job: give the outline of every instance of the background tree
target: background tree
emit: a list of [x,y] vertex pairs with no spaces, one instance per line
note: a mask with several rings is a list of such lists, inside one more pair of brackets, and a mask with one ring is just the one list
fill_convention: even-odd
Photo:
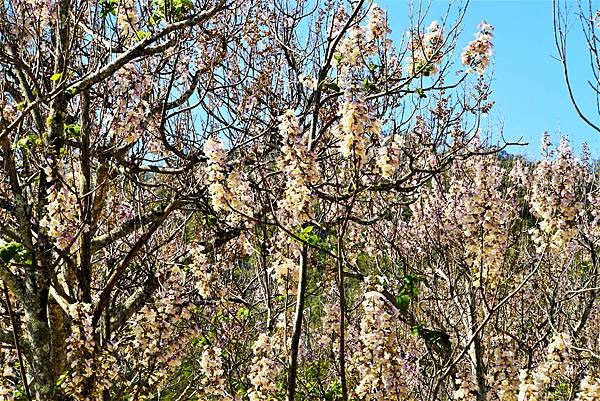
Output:
[[[600,43],[600,38],[598,34],[600,15],[591,0],[572,3],[557,0],[553,0],[553,15],[555,40],[559,61],[561,62],[566,86],[569,98],[580,118],[595,131],[600,132],[600,128],[595,115],[600,114],[600,56],[598,47]],[[569,31],[573,29],[573,15],[581,27],[576,28],[582,32],[589,58],[589,76],[581,77],[573,77],[568,62],[568,43]],[[576,87],[579,82],[585,82],[591,98],[595,98],[595,105],[585,103],[581,101],[581,94],[576,94]]]

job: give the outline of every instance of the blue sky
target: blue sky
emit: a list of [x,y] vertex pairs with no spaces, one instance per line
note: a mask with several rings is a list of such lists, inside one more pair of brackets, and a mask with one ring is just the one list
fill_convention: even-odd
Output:
[[[577,115],[568,98],[560,63],[552,57],[557,54],[554,42],[552,7],[551,0],[506,1],[495,0],[471,0],[463,22],[463,32],[458,46],[462,48],[471,40],[478,24],[484,19],[495,27],[493,98],[497,102],[489,117],[488,125],[495,127],[502,125],[504,136],[507,140],[529,142],[527,148],[511,148],[508,152],[524,154],[531,158],[539,158],[540,139],[543,132],[548,130],[555,145],[561,136],[567,134],[571,140],[574,151],[579,153],[582,142],[587,142],[595,159],[600,159],[600,135],[587,126]],[[587,88],[586,80],[592,77],[586,69],[588,65],[588,55],[579,27],[579,21],[573,17],[569,40],[569,51],[568,56],[573,79],[577,81],[575,89],[581,103],[591,110],[592,121],[600,121],[593,111],[595,99]],[[380,0],[376,2],[388,11],[389,24],[393,32],[392,37],[397,40],[408,28],[408,2],[404,0]],[[433,1],[426,22],[436,19],[441,20],[448,6],[448,1]],[[600,1],[596,5],[600,9]]]

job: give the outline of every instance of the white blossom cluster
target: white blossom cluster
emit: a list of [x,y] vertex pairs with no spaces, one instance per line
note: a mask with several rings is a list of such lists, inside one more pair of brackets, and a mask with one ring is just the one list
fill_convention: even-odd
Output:
[[[410,393],[406,384],[403,359],[399,355],[400,350],[396,338],[397,320],[398,322],[397,311],[388,304],[376,285],[374,289],[368,290],[364,295],[360,325],[359,349],[352,357],[350,362],[351,368],[357,370],[359,382],[353,391],[358,399],[373,401],[382,401],[392,399],[406,399]],[[369,282],[374,282],[374,278],[369,278]]]
[[316,162],[315,155],[308,148],[308,133],[302,134],[298,119],[292,110],[287,110],[280,118],[279,131],[283,137],[283,143],[280,156],[277,160],[277,166],[283,173],[286,184],[283,196],[278,205],[280,212],[291,227],[299,226],[310,219],[312,198],[311,191],[308,185],[316,183],[319,179],[319,174],[316,168]]
[[[531,189],[528,199],[533,215],[538,218],[538,225],[529,231],[537,247],[537,252],[543,252],[547,247],[550,252],[558,252],[574,237],[577,231],[576,220],[583,207],[583,203],[578,199],[577,186],[577,178],[581,170],[581,166],[574,158],[567,139],[563,137],[557,151],[556,158],[552,160],[547,156],[536,166],[529,180]],[[543,142],[548,143],[547,136]]]

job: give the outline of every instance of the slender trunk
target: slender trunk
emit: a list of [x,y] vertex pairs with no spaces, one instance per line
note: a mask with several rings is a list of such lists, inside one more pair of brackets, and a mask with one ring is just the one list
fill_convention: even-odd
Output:
[[476,381],[477,395],[477,401],[486,401],[486,393],[485,370],[483,360],[483,352],[481,346],[481,337],[480,333],[474,335],[478,325],[477,318],[477,313],[475,305],[476,299],[475,294],[472,289],[469,296],[468,333],[469,337],[475,337],[469,348],[469,354]]
[[300,275],[298,285],[296,307],[294,321],[294,330],[292,335],[291,344],[289,368],[287,383],[287,401],[294,401],[296,385],[299,346],[300,340],[305,298],[307,275],[307,246],[303,244],[300,259]]
[[346,303],[345,296],[344,273],[344,267],[342,253],[342,242],[340,238],[338,238],[338,249],[339,255],[337,263],[338,271],[338,279],[339,301],[340,310],[339,331],[339,354],[340,376],[342,395],[342,401],[348,401],[348,395],[346,375],[345,346],[345,317]]

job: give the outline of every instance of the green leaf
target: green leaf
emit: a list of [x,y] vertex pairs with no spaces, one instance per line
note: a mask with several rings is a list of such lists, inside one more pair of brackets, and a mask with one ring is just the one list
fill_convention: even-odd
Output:
[[116,0],[100,0],[98,4],[102,7],[101,8],[100,14],[101,18],[106,18],[109,14],[116,15],[116,6],[118,5],[118,1]]
[[53,75],[50,78],[51,81],[56,81],[60,79],[63,75],[63,73],[57,73]]
[[145,31],[138,31],[137,30],[136,35],[138,39],[139,40],[143,40],[151,36],[151,34],[149,32]]
[[419,324],[411,327],[411,334],[415,336],[421,335],[420,334],[423,329],[423,325]]
[[0,260],[5,264],[10,263],[19,253],[22,249],[22,245],[18,243],[14,242],[10,242],[0,247]]
[[250,315],[250,311],[248,308],[242,307],[236,313],[236,317],[241,320],[246,320]]
[[64,130],[65,132],[66,133],[72,136],[79,136],[81,130],[81,126],[78,124],[65,124]]
[[337,92],[341,91],[340,90],[340,88],[338,84],[332,81],[321,81],[320,85],[323,90],[327,89]]
[[396,303],[398,308],[402,313],[406,313],[408,310],[410,303],[411,299],[409,295],[398,295],[396,298]]

